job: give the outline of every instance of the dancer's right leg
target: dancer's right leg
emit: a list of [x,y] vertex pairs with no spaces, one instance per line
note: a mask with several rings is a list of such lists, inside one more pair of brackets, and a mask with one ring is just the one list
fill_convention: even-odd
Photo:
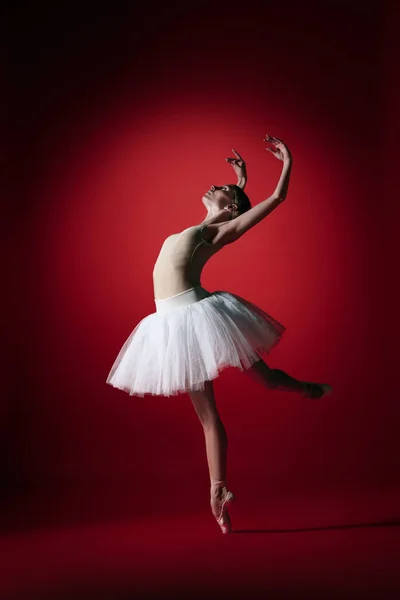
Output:
[[204,391],[193,391],[187,392],[190,398],[203,428],[205,438],[206,452],[210,478],[210,482],[217,481],[226,481],[227,449],[228,442],[225,428],[221,420],[216,406],[212,381],[206,381]]
[[227,434],[218,413],[215,401],[212,381],[205,381],[205,391],[194,391],[188,392],[197,414],[203,427],[205,438],[206,450],[210,479],[210,503],[213,514],[217,521],[224,534],[231,532],[231,526],[227,507],[235,498],[234,494],[228,490],[226,482],[227,447],[228,445]]

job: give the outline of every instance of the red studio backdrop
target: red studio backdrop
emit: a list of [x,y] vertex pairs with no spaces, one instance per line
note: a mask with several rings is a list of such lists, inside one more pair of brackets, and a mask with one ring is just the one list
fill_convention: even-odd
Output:
[[[147,482],[163,489],[163,509],[183,511],[176,485],[188,488],[199,508],[207,503],[208,477],[202,428],[187,395],[171,397],[131,396],[104,383],[120,347],[139,321],[154,310],[152,268],[165,236],[202,221],[206,213],[201,197],[210,185],[235,181],[226,159],[235,147],[247,161],[249,180],[246,191],[254,205],[274,190],[282,168],[261,142],[266,132],[285,140],[294,155],[292,177],[286,202],[235,244],[228,246],[206,266],[201,281],[206,290],[226,290],[250,299],[287,327],[284,337],[266,360],[271,367],[282,369],[298,379],[331,383],[334,395],[321,402],[307,401],[292,393],[266,390],[237,369],[225,369],[214,382],[216,401],[229,438],[228,476],[242,496],[242,502],[251,506],[254,481],[277,503],[328,505],[333,517],[344,511],[343,496],[354,498],[354,511],[366,504],[380,516],[392,516],[393,495],[398,489],[398,389],[395,385],[395,297],[388,280],[394,268],[395,206],[387,191],[389,172],[387,153],[395,141],[388,125],[389,103],[382,90],[395,71],[387,61],[390,54],[390,23],[376,27],[380,9],[371,7],[360,22],[356,10],[332,5],[326,17],[316,5],[289,7],[275,2],[243,7],[228,4],[189,13],[189,8],[150,6],[125,12],[65,14],[55,7],[42,15],[36,6],[25,16],[24,45],[15,52],[21,74],[12,147],[18,159],[13,168],[13,200],[8,207],[6,279],[13,293],[7,306],[6,330],[9,343],[1,413],[3,487],[13,496],[30,491],[100,490],[97,510],[106,510],[106,499],[116,491],[120,513],[161,509],[161,500],[147,504]],[[27,27],[30,16],[38,28]]]

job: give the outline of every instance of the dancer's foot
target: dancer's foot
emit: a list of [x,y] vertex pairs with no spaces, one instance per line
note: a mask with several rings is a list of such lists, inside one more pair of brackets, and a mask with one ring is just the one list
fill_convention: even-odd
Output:
[[306,398],[313,399],[320,399],[332,393],[332,387],[327,384],[321,384],[309,382],[304,382],[302,382],[304,389],[303,393],[302,391],[302,396]]
[[225,481],[216,481],[211,483],[211,498],[210,503],[213,514],[220,527],[223,534],[227,534],[231,532],[231,524],[228,512],[227,511],[227,505],[235,500],[234,494],[227,489]]

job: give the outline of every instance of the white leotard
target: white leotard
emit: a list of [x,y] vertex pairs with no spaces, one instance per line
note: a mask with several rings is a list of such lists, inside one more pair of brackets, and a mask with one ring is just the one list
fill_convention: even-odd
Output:
[[202,270],[209,258],[222,248],[223,244],[216,244],[209,242],[203,238],[203,230],[208,224],[192,226],[177,234],[173,234],[167,237],[163,244],[154,266],[153,272],[154,298],[161,299],[169,297],[192,287],[201,285],[200,280]]

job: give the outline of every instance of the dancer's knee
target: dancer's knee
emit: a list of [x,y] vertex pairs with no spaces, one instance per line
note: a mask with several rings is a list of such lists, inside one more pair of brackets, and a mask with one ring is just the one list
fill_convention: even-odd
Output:
[[268,382],[269,386],[273,389],[278,387],[282,379],[282,375],[284,375],[283,371],[279,369],[270,369],[269,373],[268,374]]
[[211,412],[204,415],[203,416],[200,420],[203,427],[205,431],[212,430],[224,430],[224,426],[218,414],[218,413]]

